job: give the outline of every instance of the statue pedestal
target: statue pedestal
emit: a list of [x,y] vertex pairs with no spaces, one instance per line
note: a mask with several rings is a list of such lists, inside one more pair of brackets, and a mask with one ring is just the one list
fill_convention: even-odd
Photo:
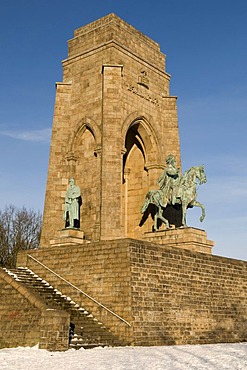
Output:
[[50,240],[50,246],[62,246],[73,245],[84,244],[89,242],[84,239],[84,232],[81,231],[77,229],[69,228],[65,228],[67,229],[60,230],[57,232],[55,238]]
[[187,227],[185,228],[170,229],[154,232],[148,232],[143,235],[142,239],[158,244],[166,246],[176,247],[189,250],[203,253],[212,254],[212,247],[214,246],[214,242],[207,239],[207,235],[205,231],[195,228]]

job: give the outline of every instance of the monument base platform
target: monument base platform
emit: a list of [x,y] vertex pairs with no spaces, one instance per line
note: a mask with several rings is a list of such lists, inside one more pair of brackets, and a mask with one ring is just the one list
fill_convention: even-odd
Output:
[[[188,228],[187,229],[171,230],[155,233],[156,242],[127,239],[112,240],[73,245],[64,245],[25,251],[21,251],[18,255],[17,265],[28,268],[60,292],[91,314],[115,335],[126,343],[137,346],[219,343],[247,341],[247,323],[246,289],[247,279],[247,262],[240,261],[184,249],[203,244],[203,235],[206,241],[205,231]],[[1,316],[1,312],[16,312],[15,299],[13,305],[0,312],[0,329],[2,329],[7,314]],[[103,308],[97,302],[105,306],[128,322],[131,327]],[[6,288],[1,307],[9,301],[10,290]],[[178,248],[178,241],[172,239],[175,231],[183,244]],[[16,329],[16,320],[7,323]],[[80,294],[75,287],[89,295]],[[4,334],[10,336],[9,326]],[[160,233],[160,246],[157,242],[157,237]],[[65,284],[61,277],[72,284]],[[76,329],[84,325],[77,323]],[[162,241],[162,234],[167,236]],[[154,233],[148,233],[150,237]]]
[[214,246],[214,242],[207,239],[207,235],[205,231],[199,229],[188,227],[183,228],[170,229],[154,232],[148,232],[144,234],[143,239],[150,242],[161,245],[174,247],[186,249],[193,251],[205,253],[212,254],[212,247]]
[[84,236],[84,232],[77,229],[69,228],[68,228],[57,231],[55,238],[50,240],[50,246],[58,246],[77,245],[84,244],[88,243]]

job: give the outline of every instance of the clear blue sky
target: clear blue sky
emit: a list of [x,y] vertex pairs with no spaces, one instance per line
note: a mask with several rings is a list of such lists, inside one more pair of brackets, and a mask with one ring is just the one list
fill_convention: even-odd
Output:
[[188,210],[188,225],[205,229],[210,239],[215,241],[214,254],[247,260],[247,107],[247,0],[178,0],[174,1],[158,0],[153,2],[145,0],[0,0],[0,6],[0,148],[1,154],[0,177],[0,206],[1,210],[7,203],[43,211],[44,198],[55,93],[55,82],[62,81],[62,68],[61,61],[67,57],[67,40],[73,37],[74,30],[109,13],[113,12],[161,45],[161,50],[167,57],[167,72],[171,74],[171,95],[178,95],[178,108],[183,171],[194,165],[204,164],[209,182],[198,189],[198,200],[205,204],[207,215],[202,225],[199,221],[200,210],[195,208]]

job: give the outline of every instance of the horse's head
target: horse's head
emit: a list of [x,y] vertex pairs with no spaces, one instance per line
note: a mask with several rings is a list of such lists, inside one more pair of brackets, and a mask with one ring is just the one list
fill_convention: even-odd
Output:
[[206,183],[207,181],[207,179],[204,168],[204,165],[199,166],[195,167],[197,169],[196,174],[196,176],[200,183],[200,185]]
[[[196,178],[197,180],[198,178],[199,182],[200,185],[207,182],[206,174],[205,173],[204,169],[204,165],[200,165],[202,166],[194,166],[190,168],[190,169],[186,171],[183,177],[183,178],[188,180],[188,179],[192,179],[193,183],[194,182]],[[190,182],[192,180],[188,181]]]

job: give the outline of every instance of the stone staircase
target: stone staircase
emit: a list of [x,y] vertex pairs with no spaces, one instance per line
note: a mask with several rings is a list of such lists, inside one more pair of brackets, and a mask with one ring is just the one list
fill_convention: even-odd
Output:
[[56,289],[28,268],[19,267],[15,269],[8,269],[4,268],[5,272],[17,281],[40,296],[41,298],[46,304],[48,309],[58,309],[66,311],[70,314],[70,320],[75,326],[74,334],[72,338],[69,346],[76,349],[83,348],[91,348],[99,346],[122,346],[127,344],[120,340],[112,333],[99,321],[92,314],[72,300],[72,299]]

